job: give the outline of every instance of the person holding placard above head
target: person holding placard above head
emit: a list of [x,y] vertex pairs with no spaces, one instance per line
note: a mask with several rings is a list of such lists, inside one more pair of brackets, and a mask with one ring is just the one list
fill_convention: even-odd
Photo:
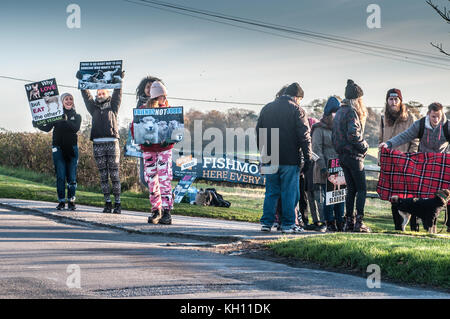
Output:
[[[119,173],[120,156],[119,139],[119,127],[117,119],[122,97],[122,88],[114,89],[112,96],[110,96],[109,91],[104,89],[97,90],[97,97],[94,99],[88,90],[80,90],[88,111],[92,117],[92,123],[90,139],[93,141],[93,150],[94,156],[100,175],[100,182],[105,201],[104,213],[112,213],[112,203],[110,195],[111,191],[109,183],[109,177],[112,183],[112,190],[115,200],[114,210],[113,213],[117,214],[121,214],[121,204],[120,199],[121,189],[121,185]],[[80,78],[80,71],[78,71],[77,78]],[[124,78],[124,70],[121,77]]]
[[[173,209],[173,201],[171,183],[173,177],[172,172],[172,151],[174,143],[163,142],[159,144],[141,144],[140,147],[143,152],[143,156],[145,171],[145,179],[148,184],[152,214],[148,219],[148,223],[157,224],[164,224],[168,225],[172,224],[171,212]],[[160,81],[156,81],[152,83],[150,90],[150,98],[146,105],[139,108],[163,108],[168,107],[166,87]],[[131,130],[134,139],[134,127],[132,124]]]
[[57,183],[58,205],[56,209],[61,210],[65,208],[66,198],[66,181],[67,183],[67,194],[68,210],[76,210],[75,199],[77,185],[76,180],[78,160],[78,139],[77,134],[81,125],[81,116],[75,112],[74,101],[72,94],[67,93],[61,94],[61,101],[63,105],[63,121],[37,126],[40,130],[47,132],[53,130],[52,143],[52,155],[56,173]]

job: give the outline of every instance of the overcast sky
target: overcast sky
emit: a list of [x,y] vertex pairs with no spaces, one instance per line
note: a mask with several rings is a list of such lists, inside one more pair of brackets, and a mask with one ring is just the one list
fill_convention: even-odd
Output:
[[[0,5],[0,41],[2,49],[0,75],[36,81],[55,77],[58,84],[77,86],[75,75],[81,61],[111,60],[122,59],[125,71],[124,92],[133,93],[142,77],[150,75],[162,78],[167,86],[171,104],[201,110],[224,110],[231,107],[242,107],[259,112],[264,103],[269,103],[282,85],[297,81],[305,91],[303,104],[335,94],[343,96],[347,79],[351,78],[363,88],[367,106],[381,107],[384,103],[386,91],[391,87],[401,88],[405,101],[415,100],[427,105],[435,100],[450,106],[450,57],[446,63],[448,69],[409,63],[401,56],[398,61],[306,42],[302,38],[290,39],[178,14],[120,0],[106,1],[54,1],[2,1]],[[420,51],[443,58],[429,41],[440,42],[450,50],[450,27],[422,0],[375,0],[367,1],[351,0],[230,0],[224,1],[202,0],[165,0],[171,3],[259,21],[365,41],[381,43],[387,48],[393,46]],[[23,82],[0,78],[1,96],[0,128],[16,131],[34,131]],[[66,7],[74,2],[81,7],[81,29],[68,29]],[[369,14],[366,10],[371,2],[381,7],[381,29],[369,29],[366,23]],[[132,108],[136,105],[134,96],[125,94],[119,116],[122,125],[132,117]],[[243,106],[230,104],[191,102],[174,99],[181,98],[232,101],[262,104],[257,106]],[[60,87],[60,93],[69,92],[74,94],[77,111],[83,116],[87,115],[79,90]],[[448,5],[447,0],[434,0],[437,5]]]

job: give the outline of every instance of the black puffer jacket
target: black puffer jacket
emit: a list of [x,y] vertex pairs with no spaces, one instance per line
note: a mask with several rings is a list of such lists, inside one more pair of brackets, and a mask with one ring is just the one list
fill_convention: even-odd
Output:
[[41,126],[38,126],[39,129],[46,132],[50,132],[53,128],[52,145],[61,147],[63,154],[65,158],[73,157],[74,155],[72,146],[77,145],[78,141],[77,132],[79,131],[81,124],[81,117],[74,109],[68,110],[64,109],[64,114],[67,116],[67,120],[62,121]]
[[112,97],[108,97],[105,101],[101,103],[94,99],[88,90],[81,90],[82,95],[87,109],[92,117],[91,140],[98,138],[103,138],[108,137],[119,138],[119,130],[117,117],[121,102],[122,96],[122,89],[115,89],[113,93]]
[[[305,112],[300,106],[296,104],[293,98],[287,95],[283,95],[272,102],[264,106],[260,113],[257,124],[256,129],[258,148],[260,143],[260,128],[267,128],[267,152],[270,156],[273,147],[279,147],[279,165],[296,165],[300,166],[302,155],[305,160],[311,160],[311,142],[310,131],[307,117]],[[279,138],[278,145],[271,145],[271,128],[279,128]]]

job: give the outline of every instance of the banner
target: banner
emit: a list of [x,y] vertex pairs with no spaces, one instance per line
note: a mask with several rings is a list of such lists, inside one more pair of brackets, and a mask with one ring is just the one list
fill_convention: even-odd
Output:
[[47,80],[26,84],[25,87],[32,117],[33,125],[41,125],[62,121],[63,111],[62,101],[61,103],[58,89],[55,78]]
[[183,139],[184,133],[184,122],[183,107],[171,107],[169,108],[153,108],[133,109],[134,140],[136,144],[160,144],[164,142],[169,143],[178,143]]
[[344,175],[342,168],[339,163],[339,158],[329,159],[327,164],[329,176],[328,176],[326,184],[326,205],[331,205],[343,202],[345,202],[346,194],[347,194],[346,183]]
[[114,61],[85,62],[80,62],[80,67],[79,71],[81,72],[82,76],[78,83],[78,89],[84,90],[91,89],[89,90],[108,89],[120,89],[122,86],[122,60],[118,60]]
[[399,151],[382,148],[380,160],[380,174],[377,186],[377,192],[382,200],[390,200],[393,195],[397,195],[401,198],[430,198],[434,196],[435,192],[442,189],[450,189],[450,154],[442,153],[426,153],[422,152],[416,153],[403,153]]

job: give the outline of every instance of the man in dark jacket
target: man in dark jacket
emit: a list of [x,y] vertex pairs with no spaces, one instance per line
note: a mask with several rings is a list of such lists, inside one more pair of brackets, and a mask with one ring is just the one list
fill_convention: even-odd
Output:
[[303,97],[303,91],[298,83],[294,83],[287,87],[283,95],[279,97],[274,101],[264,106],[260,113],[256,127],[257,141],[258,147],[262,156],[262,171],[266,176],[266,190],[262,218],[261,216],[262,231],[270,231],[275,219],[277,201],[281,196],[282,210],[281,230],[285,233],[301,233],[303,229],[295,225],[295,207],[299,200],[299,175],[302,162],[301,158],[303,153],[304,162],[303,171],[308,170],[311,165],[311,141],[309,128],[305,111],[298,105]]
[[119,173],[120,152],[119,143],[119,130],[117,117],[121,102],[122,94],[122,89],[114,89],[112,97],[109,94],[108,90],[97,90],[97,95],[95,99],[93,98],[88,90],[81,90],[86,107],[92,118],[91,134],[90,138],[93,142],[93,153],[100,173],[101,187],[104,195],[105,203],[104,213],[111,213],[112,209],[112,204],[110,194],[109,177],[111,178],[112,186],[112,191],[115,198],[114,213],[121,214],[121,205],[120,201],[121,187]]

